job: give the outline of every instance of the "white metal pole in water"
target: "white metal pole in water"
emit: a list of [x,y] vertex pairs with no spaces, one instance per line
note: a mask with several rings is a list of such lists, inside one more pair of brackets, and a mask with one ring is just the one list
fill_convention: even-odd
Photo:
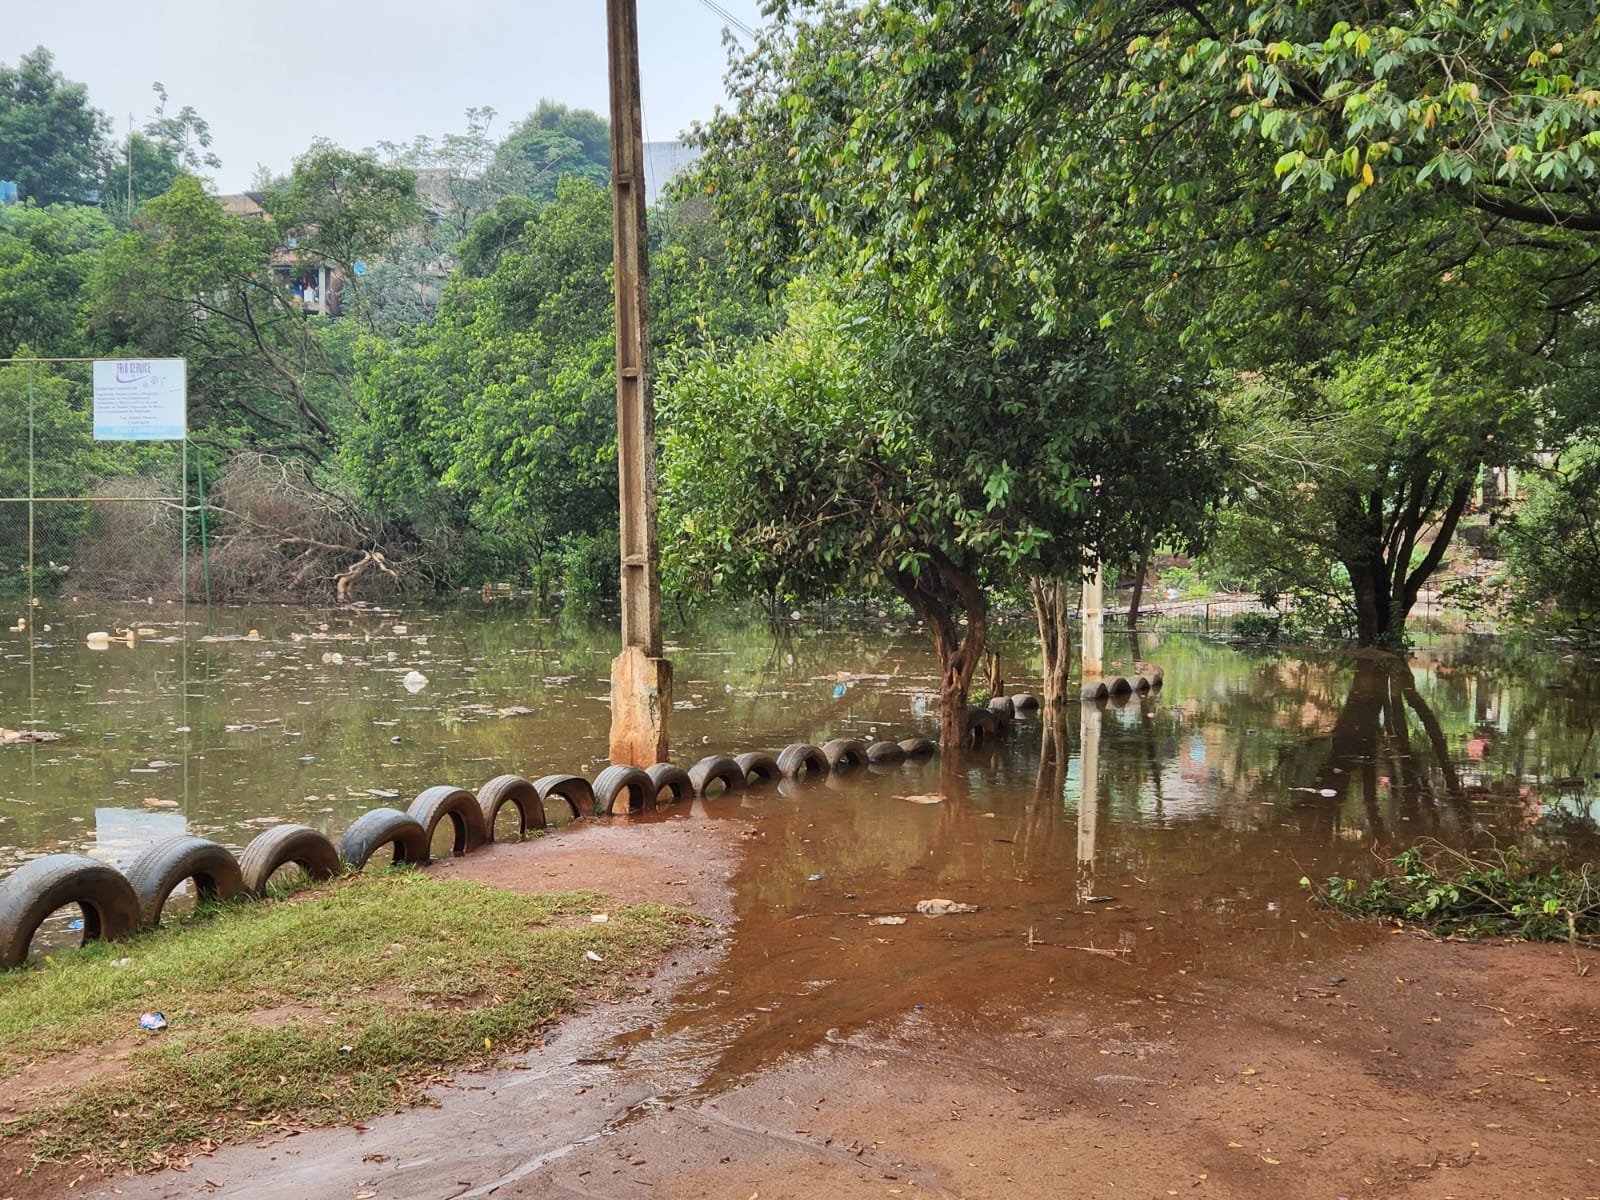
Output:
[[1103,600],[1104,588],[1103,568],[1097,563],[1093,576],[1083,584],[1081,609],[1082,631],[1082,677],[1085,682],[1102,676],[1104,652]]

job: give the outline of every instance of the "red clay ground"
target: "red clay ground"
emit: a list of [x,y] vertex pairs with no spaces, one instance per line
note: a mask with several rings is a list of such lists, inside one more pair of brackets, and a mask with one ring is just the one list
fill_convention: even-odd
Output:
[[[785,1057],[782,1003],[743,1000],[729,971],[780,948],[740,945],[736,927],[711,948],[678,955],[663,968],[652,995],[573,1018],[546,1046],[500,1072],[461,1077],[432,1107],[375,1122],[365,1131],[333,1129],[195,1158],[188,1172],[103,1180],[51,1167],[32,1177],[0,1174],[0,1200],[78,1195],[145,1197],[720,1197],[1031,1197],[1467,1198],[1600,1198],[1600,969],[1580,977],[1566,948],[1442,943],[1392,934],[1304,971],[1241,982],[1187,981],[1167,995],[1130,990],[1111,1003],[1061,986],[949,1020],[914,1010],[898,1020],[791,1034],[801,1052]],[[625,901],[663,900],[696,907],[725,927],[732,915],[728,884],[751,826],[733,818],[577,829],[440,868],[517,889],[597,888]],[[728,1075],[724,1038],[759,1028],[763,1052]],[[882,933],[919,937],[916,926]]]

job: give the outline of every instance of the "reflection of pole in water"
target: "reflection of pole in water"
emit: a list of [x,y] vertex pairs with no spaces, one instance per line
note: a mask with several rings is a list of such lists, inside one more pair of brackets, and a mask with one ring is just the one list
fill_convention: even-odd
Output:
[[1096,851],[1098,807],[1098,766],[1102,713],[1100,706],[1091,700],[1080,704],[1080,762],[1077,857],[1077,893],[1080,904],[1095,893],[1094,874]]

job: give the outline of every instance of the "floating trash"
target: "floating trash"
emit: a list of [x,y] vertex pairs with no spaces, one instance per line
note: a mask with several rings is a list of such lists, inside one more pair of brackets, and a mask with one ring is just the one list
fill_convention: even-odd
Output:
[[916,910],[923,915],[932,916],[971,913],[978,911],[978,906],[963,903],[943,898],[935,898],[921,901],[916,904]]

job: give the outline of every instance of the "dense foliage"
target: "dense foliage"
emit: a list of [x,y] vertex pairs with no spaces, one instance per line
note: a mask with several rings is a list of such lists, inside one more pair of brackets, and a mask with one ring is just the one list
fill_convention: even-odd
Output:
[[[1404,850],[1388,864],[1388,870],[1367,882],[1333,876],[1317,894],[1325,904],[1348,915],[1408,922],[1452,936],[1512,935],[1529,940],[1592,944],[1600,934],[1600,886],[1589,864],[1574,869],[1533,861],[1516,847],[1486,855],[1473,855],[1432,843]],[[1302,879],[1302,885],[1313,889],[1310,879]]]
[[891,295],[814,279],[791,285],[783,331],[740,349],[712,346],[680,357],[662,399],[667,428],[662,482],[671,555],[684,575],[723,594],[754,594],[787,602],[888,583],[906,600],[931,635],[941,661],[945,741],[964,737],[967,692],[985,645],[989,584],[1009,576],[1077,574],[1097,554],[1131,554],[1155,529],[1187,534],[1216,483],[1196,439],[1210,424],[1210,406],[1180,379],[1139,373],[1111,357],[1096,334],[1006,339],[973,326],[939,331],[900,309]]
[[[1370,644],[1403,644],[1407,614],[1473,523],[1485,468],[1528,467],[1592,438],[1600,141],[1599,4],[1429,0],[1419,5],[1068,0],[1025,4],[936,0],[771,0],[768,25],[730,67],[731,103],[699,135],[704,156],[685,190],[652,214],[654,341],[662,373],[670,577],[784,603],[840,588],[894,586],[939,640],[954,704],[977,662],[991,593],[1032,591],[1048,649],[1083,570],[1212,541],[1211,563]],[[239,579],[261,580],[289,553],[297,587],[349,588],[358,577],[453,587],[502,576],[597,595],[614,519],[607,122],[550,101],[507,127],[476,107],[460,131],[359,154],[317,141],[283,178],[260,182],[264,218],[223,212],[199,174],[216,166],[205,119],[154,84],[154,112],[123,142],[42,48],[0,69],[0,177],[20,180],[25,204],[0,210],[0,354],[175,354],[189,359],[195,441],[236,500],[221,531],[258,543]],[[1567,455],[1564,473],[1493,537],[1517,556],[1528,611],[1594,607],[1583,567],[1585,457]],[[302,286],[320,266],[337,276],[341,317]],[[1065,679],[1066,658],[1046,653],[1047,690]]]
[[[1249,559],[1293,564],[1304,592],[1335,593],[1363,643],[1400,642],[1407,610],[1448,547],[1483,464],[1512,465],[1574,433],[1573,396],[1592,392],[1587,311],[1596,281],[1596,6],[1444,2],[1415,6],[1075,1],[1029,5],[835,0],[817,5],[772,4],[775,21],[733,71],[736,104],[706,128],[701,183],[737,234],[744,268],[769,280],[828,263],[891,275],[936,320],[1073,330],[1094,318],[1119,356],[1210,362],[1235,418],[1238,454],[1250,462],[1235,490],[1246,512],[1232,543]],[[1294,499],[1307,526],[1281,519]]]

